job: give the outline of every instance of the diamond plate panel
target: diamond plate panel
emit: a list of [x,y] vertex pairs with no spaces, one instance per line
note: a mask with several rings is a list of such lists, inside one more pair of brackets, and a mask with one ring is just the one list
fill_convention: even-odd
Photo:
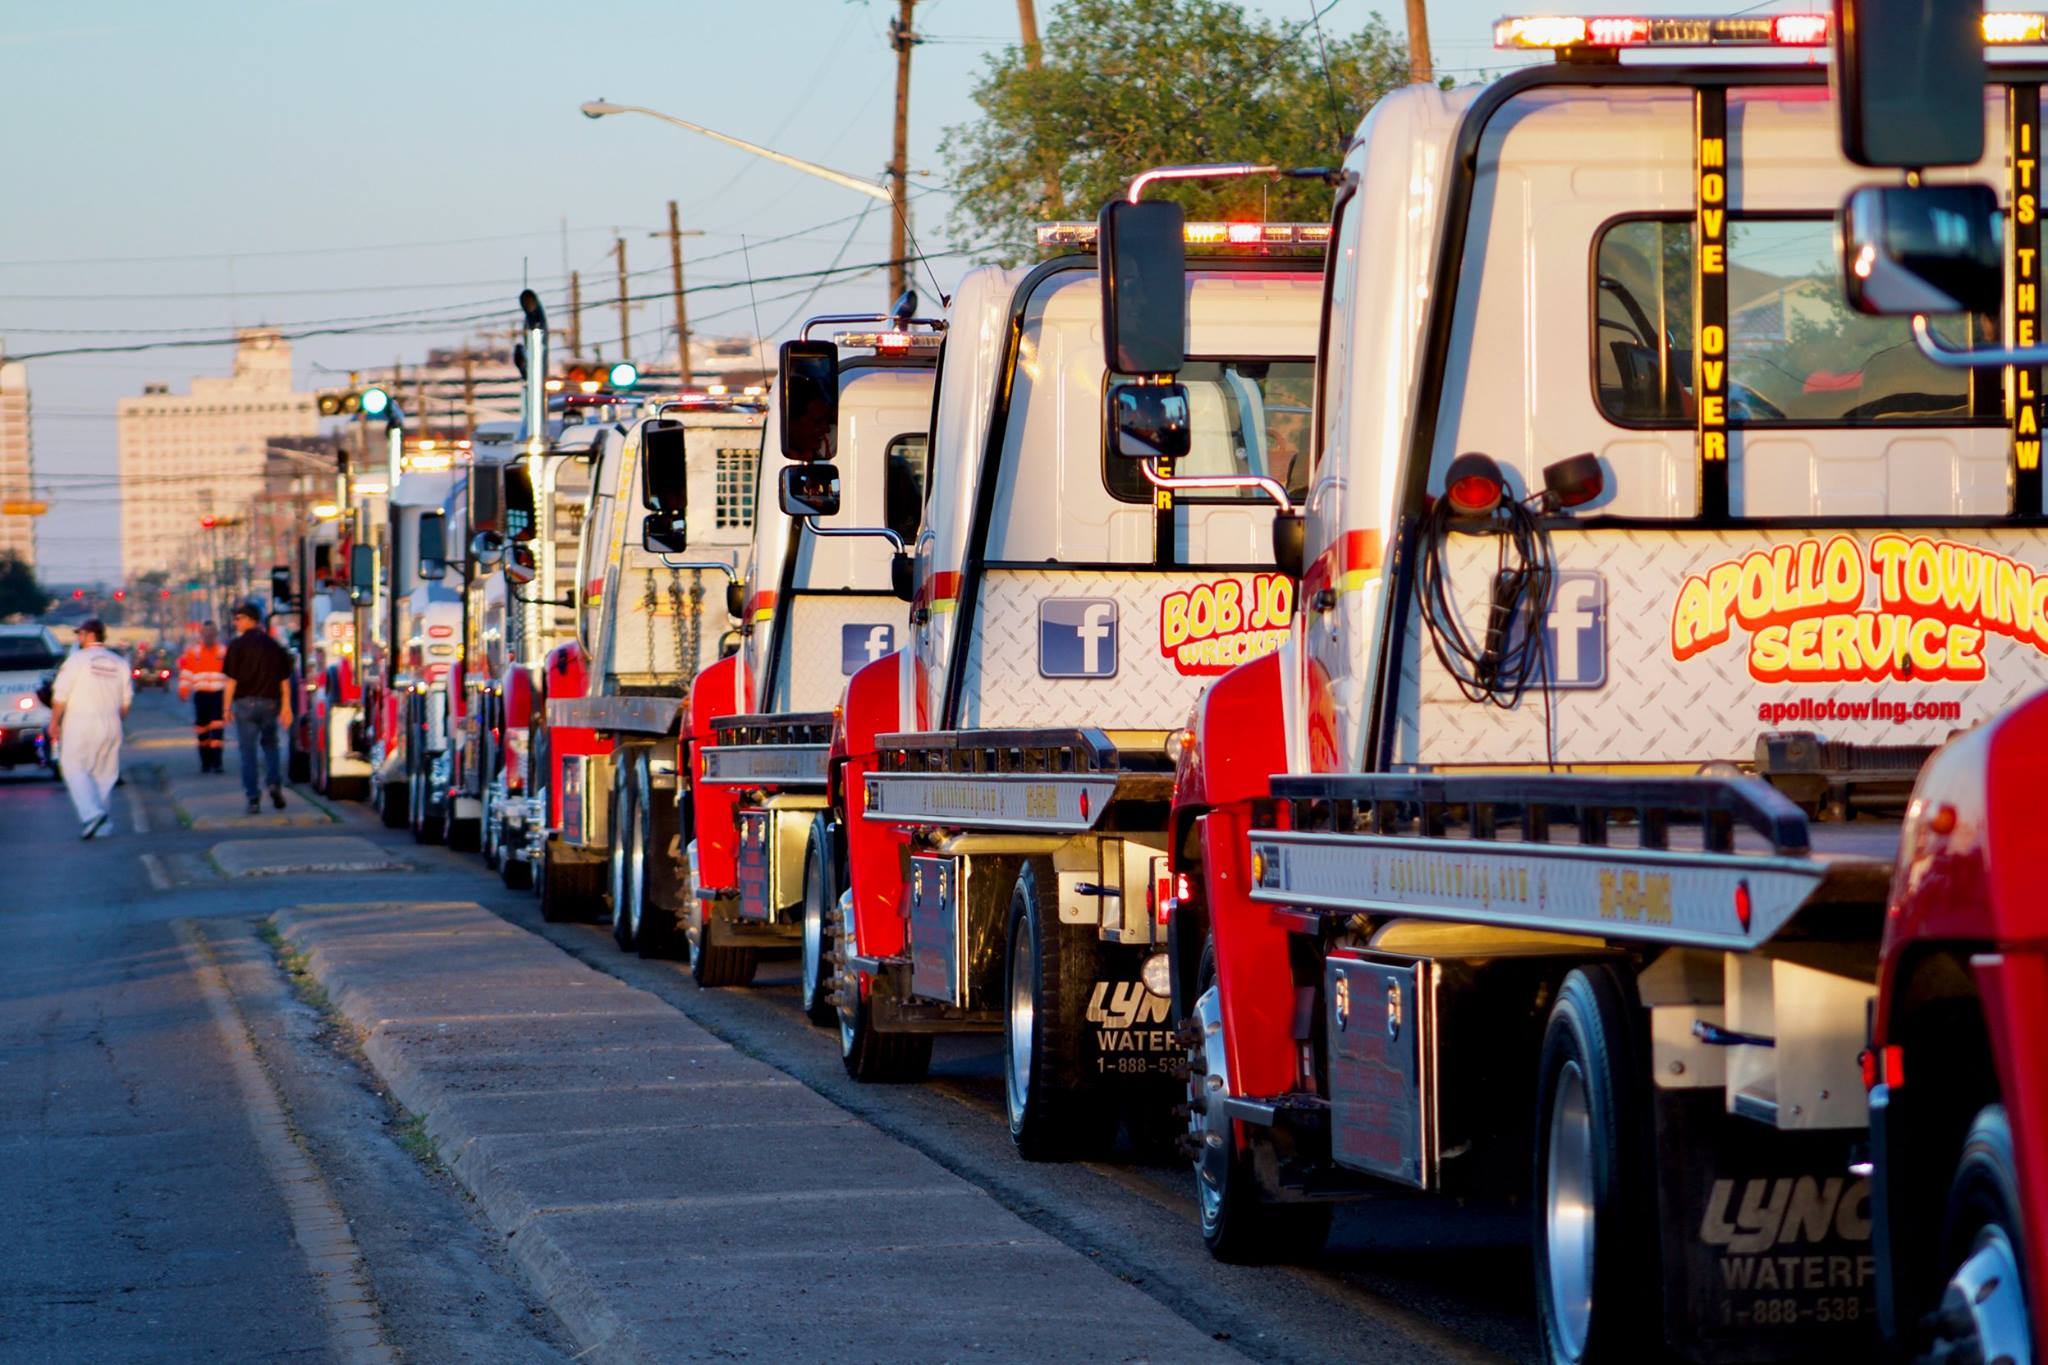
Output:
[[[1243,575],[1201,570],[1098,572],[1064,569],[1044,571],[1002,569],[989,571],[981,586],[964,687],[964,726],[989,728],[1087,725],[1105,729],[1163,730],[1180,726],[1211,676],[1180,674],[1174,659],[1160,652],[1160,603],[1168,594]],[[1118,605],[1117,672],[1102,678],[1044,678],[1039,669],[1039,605],[1048,598],[1109,598]]]
[[[1832,739],[1866,743],[1935,744],[2048,683],[2048,654],[1993,633],[1985,639],[1986,678],[1977,682],[1766,683],[1749,676],[1749,633],[1737,624],[1722,644],[1681,662],[1673,657],[1669,638],[1678,593],[1687,576],[1754,551],[1837,534],[1824,528],[1713,531],[1600,530],[1557,535],[1554,542],[1559,570],[1597,572],[1604,578],[1607,596],[1606,685],[1597,689],[1552,692],[1549,703],[1557,762],[1749,761],[1758,733],[1772,728],[1813,728]],[[1395,751],[1407,761],[1429,764],[1539,763],[1545,760],[1545,699],[1533,689],[1513,711],[1466,701],[1436,655],[1413,610],[1402,671],[1401,726]],[[1865,719],[1765,723],[1758,714],[1761,704],[1807,698],[1823,703],[1958,702],[1961,719]],[[1483,624],[1484,596],[1497,562],[1494,541],[1460,535],[1451,541],[1453,573],[1470,631]],[[1989,549],[2034,567],[2048,578],[2048,530],[1992,528],[1903,532]],[[1853,534],[1866,550],[1876,530]],[[1874,583],[1864,606],[1877,606]]]
[[[841,628],[855,623],[891,626],[895,645],[900,648],[908,639],[907,606],[891,595],[812,595],[799,593],[793,600],[784,668],[779,668],[773,695],[765,700],[763,710],[779,712],[828,711],[841,700],[848,674],[842,671]],[[756,630],[767,630],[766,622]]]

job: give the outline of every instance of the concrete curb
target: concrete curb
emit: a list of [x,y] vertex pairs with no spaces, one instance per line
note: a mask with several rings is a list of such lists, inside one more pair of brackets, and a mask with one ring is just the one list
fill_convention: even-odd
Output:
[[1240,1357],[1088,1257],[1024,1222],[987,1193],[764,1062],[740,1053],[652,995],[579,963],[547,942],[469,903],[376,904],[281,909],[276,925],[360,1036],[371,1067],[425,1130],[589,1360],[628,1362],[708,1358],[1187,1361]]

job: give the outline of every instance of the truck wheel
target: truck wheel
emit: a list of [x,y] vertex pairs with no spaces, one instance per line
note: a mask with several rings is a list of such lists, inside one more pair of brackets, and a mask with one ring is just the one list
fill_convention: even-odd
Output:
[[832,955],[843,1068],[851,1078],[866,1083],[901,1083],[922,1081],[929,1069],[933,1040],[931,1034],[881,1031],[874,1026],[870,999],[860,993],[858,978],[849,961],[853,945],[851,891],[842,894],[835,906],[832,927]]
[[398,829],[408,827],[409,813],[407,802],[407,783],[375,782],[373,801],[381,818],[382,825],[387,828]]
[[1009,1131],[1020,1154],[1028,1160],[1062,1160],[1101,1151],[1112,1140],[1118,1113],[1113,1100],[1085,1071],[1088,1028],[1083,1014],[1102,967],[1099,947],[1093,927],[1063,925],[1058,918],[1058,878],[1049,860],[1031,859],[1022,865],[1012,894],[1007,923],[1005,982],[1005,1085]]
[[833,962],[833,926],[836,891],[829,837],[824,819],[813,820],[805,858],[800,995],[805,1016],[813,1023],[825,1027],[837,1022],[838,1012],[835,996]]
[[521,890],[532,888],[535,879],[533,865],[521,854],[510,852],[501,852],[498,871],[503,883],[508,889]]
[[549,922],[586,922],[592,919],[602,899],[605,867],[594,863],[573,863],[559,860],[552,854],[556,841],[550,840],[544,850],[536,875],[542,918]]
[[610,909],[612,932],[616,944],[623,951],[633,951],[635,944],[630,912],[631,878],[634,871],[630,846],[636,834],[634,805],[630,777],[630,767],[633,761],[629,754],[622,753],[621,761],[614,764],[610,796],[609,843],[606,890]]
[[643,958],[673,957],[678,937],[676,915],[683,883],[668,850],[676,832],[679,814],[673,801],[663,802],[653,789],[649,756],[643,752],[634,765],[634,835],[628,871],[632,927],[636,947]]
[[502,824],[494,797],[496,759],[493,746],[487,730],[480,744],[482,759],[480,770],[481,784],[481,812],[478,826],[483,860],[489,870],[498,870],[502,859]]
[[2003,1104],[1983,1108],[1972,1122],[1948,1197],[1942,1263],[1950,1270],[1937,1308],[1930,1318],[1933,1339],[1925,1359],[1946,1361],[2025,1362],[2033,1360],[2033,1337],[2026,1291],[2025,1241],[2012,1136]]
[[443,843],[446,833],[445,818],[430,809],[428,773],[423,769],[413,771],[408,786],[411,831],[417,843],[429,845]]
[[[477,820],[464,820],[449,818],[446,822],[446,834],[448,847],[459,852],[477,852],[481,842],[481,823]],[[451,806],[454,798],[450,796]]]
[[1330,1203],[1281,1203],[1268,1197],[1252,1170],[1248,1152],[1238,1151],[1234,1124],[1217,1101],[1229,1092],[1229,1058],[1223,1034],[1213,944],[1206,944],[1197,973],[1198,991],[1192,1017],[1201,1031],[1201,1040],[1189,1049],[1188,1131],[1194,1159],[1200,1228],[1208,1251],[1223,1263],[1255,1265],[1306,1259],[1320,1252],[1327,1240],[1334,1210]]
[[1538,1311],[1550,1359],[1559,1363],[1640,1361],[1657,1357],[1659,1288],[1651,1273],[1659,1263],[1654,1220],[1656,1193],[1646,1134],[1648,1064],[1631,1023],[1630,993],[1618,973],[1606,964],[1577,967],[1566,977],[1551,1011],[1543,1042],[1538,1082],[1533,1199]]

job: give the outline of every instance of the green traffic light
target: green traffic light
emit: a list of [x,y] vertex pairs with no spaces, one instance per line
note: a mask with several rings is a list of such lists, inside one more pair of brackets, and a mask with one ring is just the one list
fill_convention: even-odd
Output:
[[613,365],[609,370],[607,375],[609,387],[615,391],[630,389],[636,385],[640,376],[637,366],[629,361],[623,361]]
[[360,410],[366,415],[374,417],[383,415],[391,405],[390,395],[380,387],[370,387],[360,393]]

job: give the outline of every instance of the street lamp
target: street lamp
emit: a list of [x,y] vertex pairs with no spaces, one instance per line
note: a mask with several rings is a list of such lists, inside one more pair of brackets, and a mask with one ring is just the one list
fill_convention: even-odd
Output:
[[594,100],[580,106],[582,113],[591,120],[622,113],[635,113],[651,117],[854,190],[886,203],[894,203],[894,193],[889,187],[869,181],[748,142],[683,119],[645,107],[614,104],[603,100]]

